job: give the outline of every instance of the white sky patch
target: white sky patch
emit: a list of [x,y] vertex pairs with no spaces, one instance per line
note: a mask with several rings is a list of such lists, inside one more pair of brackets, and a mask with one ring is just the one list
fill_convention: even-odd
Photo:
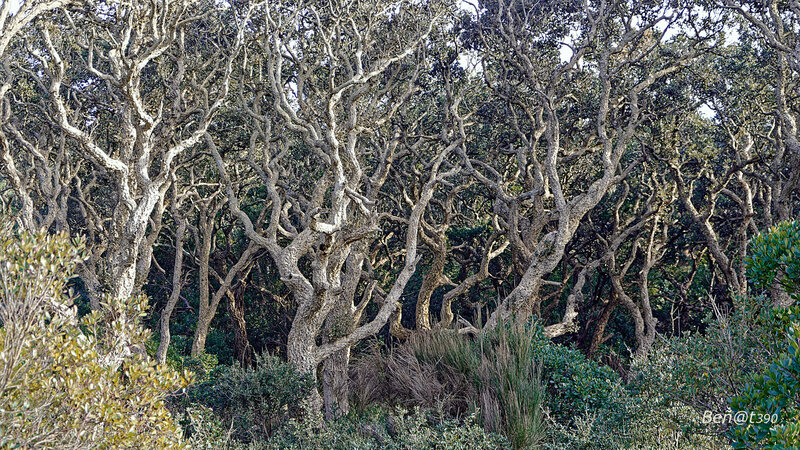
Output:
[[15,14],[19,10],[21,5],[21,1],[19,0],[0,0],[0,4],[9,1],[11,14]]
[[[458,58],[460,66],[471,76],[478,76],[483,73],[482,61],[477,51],[465,49],[462,48]],[[477,0],[459,0],[458,5],[459,9],[468,13],[475,19],[479,10]]]
[[726,27],[725,32],[726,36],[725,37],[725,46],[732,45],[739,43],[740,35],[737,29],[732,27]]
[[580,32],[577,30],[573,30],[566,38],[559,49],[559,53],[560,59],[562,63],[566,63],[572,58],[577,42],[580,37]]
[[703,118],[708,120],[713,119],[716,115],[716,113],[712,110],[710,106],[704,103],[697,109],[697,113]]
[[462,50],[459,54],[459,65],[471,76],[475,76],[482,73],[482,62],[477,52],[473,50]]

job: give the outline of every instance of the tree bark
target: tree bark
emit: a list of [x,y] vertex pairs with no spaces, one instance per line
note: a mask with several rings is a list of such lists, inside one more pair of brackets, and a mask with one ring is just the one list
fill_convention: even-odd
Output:
[[183,244],[187,226],[186,220],[182,218],[179,223],[176,233],[174,262],[172,284],[172,291],[166,305],[162,311],[159,322],[160,334],[160,339],[158,348],[156,354],[156,361],[160,364],[165,364],[167,352],[170,342],[170,319],[175,306],[180,297],[180,293],[182,285]]
[[244,313],[244,287],[240,286],[233,291],[229,289],[226,293],[228,300],[228,307],[234,331],[234,355],[237,361],[244,367],[250,367],[253,363],[253,349],[249,342],[248,338]]
[[605,335],[605,330],[614,310],[615,310],[618,304],[617,297],[611,292],[612,297],[604,307],[600,317],[596,323],[592,338],[587,354],[588,358],[593,358],[599,348],[609,337]]

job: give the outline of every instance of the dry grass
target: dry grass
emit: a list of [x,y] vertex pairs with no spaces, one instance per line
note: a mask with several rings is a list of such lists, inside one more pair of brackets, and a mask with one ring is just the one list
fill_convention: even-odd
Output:
[[494,331],[481,336],[475,341],[447,330],[414,334],[405,344],[382,353],[377,347],[355,361],[352,367],[351,378],[354,406],[361,409],[373,403],[388,403],[437,409],[457,417],[462,417],[479,407],[485,430],[504,433],[516,448],[526,448],[537,445],[544,436],[544,421],[541,407],[544,401],[544,390],[541,384],[540,364],[535,360],[530,343],[532,339],[528,328],[500,327]]

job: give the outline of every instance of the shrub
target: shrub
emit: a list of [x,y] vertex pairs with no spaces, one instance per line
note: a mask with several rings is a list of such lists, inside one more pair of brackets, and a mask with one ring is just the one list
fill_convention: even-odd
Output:
[[[764,371],[753,378],[746,386],[744,392],[731,399],[731,408],[735,411],[745,411],[748,415],[755,412],[760,419],[750,420],[733,428],[732,433],[735,448],[751,448],[755,446],[775,448],[800,448],[800,307],[795,306],[776,312],[775,328],[783,330],[786,336],[779,355],[773,359]],[[771,417],[778,420],[762,420],[766,417]],[[783,324],[788,321],[788,325]]]
[[362,417],[346,417],[322,425],[322,418],[319,412],[309,411],[306,422],[298,422],[292,418],[264,447],[270,449],[339,449],[343,450],[360,449],[435,449],[439,450],[488,449],[510,448],[508,442],[500,435],[485,432],[477,422],[476,414],[467,416],[464,420],[443,417],[439,414],[424,413],[420,408],[416,408],[413,415],[400,408],[393,414],[389,414],[380,409],[371,411]]
[[727,312],[716,308],[704,319],[705,333],[691,334],[657,341],[652,350],[649,359],[633,367],[634,376],[629,387],[645,398],[652,409],[660,411],[663,420],[672,427],[678,428],[685,439],[701,438],[705,436],[715,436],[718,441],[728,430],[728,424],[703,423],[702,416],[708,411],[713,414],[727,414],[729,398],[742,392],[749,377],[764,367],[771,357],[766,344],[770,339],[769,320],[766,316],[770,309],[762,298],[747,297],[736,301],[740,308]]
[[[762,420],[748,421],[733,428],[731,435],[737,448],[748,448],[756,446],[779,448],[795,448],[800,446],[800,306],[774,308],[767,317],[774,339],[769,339],[774,357],[763,372],[753,377],[743,393],[731,399],[731,409],[759,414],[759,417],[776,417],[777,422]],[[767,233],[754,238],[751,246],[752,252],[747,262],[748,275],[757,287],[770,288],[776,280],[796,302],[800,296],[800,222],[782,222]]]
[[531,325],[530,341],[532,357],[541,361],[543,380],[547,393],[546,402],[550,417],[561,424],[571,424],[574,419],[584,414],[610,408],[614,400],[614,388],[619,385],[619,376],[609,367],[600,365],[589,359],[578,350],[555,344],[543,334],[543,328],[536,322]]
[[[640,397],[647,398],[650,409],[666,427],[675,429],[684,446],[724,446],[731,436],[735,447],[795,446],[800,442],[791,440],[797,433],[799,391],[796,353],[793,349],[797,343],[796,326],[800,322],[797,308],[773,307],[774,303],[761,296],[748,296],[737,299],[737,309],[729,312],[716,309],[705,319],[706,329],[704,333],[665,340],[655,345],[649,361],[637,368],[633,384]],[[751,246],[751,255],[747,262],[748,275],[755,287],[769,291],[777,280],[787,292],[797,298],[797,275],[800,256],[797,225],[786,223],[774,228],[770,233],[756,237]],[[767,415],[778,414],[780,419],[777,425],[773,423],[717,424],[701,420],[705,414],[732,414],[740,411]]]
[[201,449],[214,450],[228,448],[232,446],[230,432],[224,428],[221,419],[216,415],[212,409],[202,405],[195,405],[186,408],[186,414],[189,424],[189,435],[187,442],[190,448],[199,450]]
[[234,438],[243,442],[251,442],[267,439],[280,424],[287,419],[302,413],[300,406],[302,400],[309,396],[316,381],[306,374],[300,374],[292,364],[281,361],[279,357],[266,353],[256,356],[254,367],[243,367],[237,363],[212,372],[208,381],[194,386],[190,392],[190,398],[212,408],[221,418],[224,424],[232,426],[232,434]]
[[585,448],[624,448],[631,444],[631,427],[633,418],[638,412],[638,401],[630,397],[616,372],[588,358],[579,350],[554,343],[544,335],[544,329],[537,320],[529,325],[528,337],[530,357],[539,361],[542,381],[545,391],[544,401],[548,440],[545,447],[570,449]]
[[671,339],[654,345],[649,360],[639,362],[631,369],[632,377],[631,384],[627,387],[633,399],[639,401],[639,408],[630,427],[634,435],[631,439],[652,441],[670,441],[679,447],[723,448],[725,440],[721,437],[725,430],[719,424],[705,423],[701,420],[706,410],[713,413],[724,412],[732,379],[718,378],[714,376],[736,372],[741,369],[733,363],[724,366],[724,357],[714,341],[702,335]]
[[177,448],[183,446],[181,431],[164,406],[163,400],[169,393],[185,386],[189,380],[170,369],[153,365],[144,354],[136,353],[125,360],[119,368],[105,363],[112,349],[111,339],[125,333],[132,343],[143,344],[147,334],[135,319],[141,319],[147,304],[146,298],[106,300],[102,312],[97,311],[79,320],[71,298],[64,296],[65,286],[83,255],[81,242],[71,243],[65,234],[52,236],[15,231],[10,226],[1,226],[0,234],[0,374],[0,447],[45,448],[73,448],[77,447],[126,448],[136,447]]
[[755,237],[750,245],[750,255],[746,261],[748,278],[758,287],[765,289],[770,289],[776,281],[796,300],[800,297],[800,220],[791,222],[783,222],[770,229],[767,233]]

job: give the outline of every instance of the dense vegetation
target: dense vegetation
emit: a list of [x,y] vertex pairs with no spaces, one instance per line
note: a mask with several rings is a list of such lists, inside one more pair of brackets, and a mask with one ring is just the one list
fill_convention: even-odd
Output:
[[794,0],[622,1],[527,0],[423,1],[0,0],[0,448],[549,448],[800,448],[800,242],[800,3]]

